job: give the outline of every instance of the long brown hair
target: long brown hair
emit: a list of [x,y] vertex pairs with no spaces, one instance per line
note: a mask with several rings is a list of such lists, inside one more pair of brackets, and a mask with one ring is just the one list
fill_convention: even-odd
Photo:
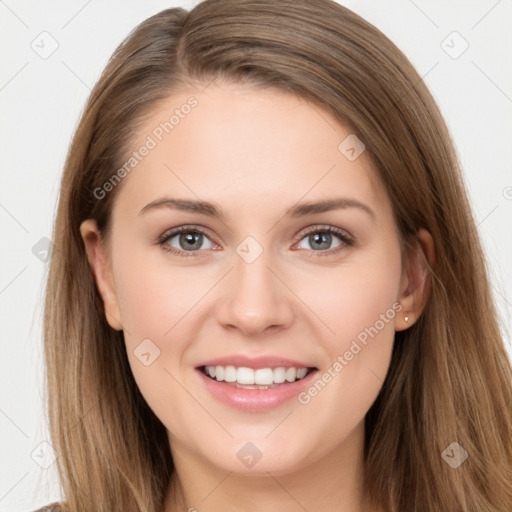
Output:
[[[65,165],[53,237],[55,247],[50,264],[45,307],[45,340],[50,428],[58,459],[66,510],[73,512],[159,512],[174,468],[165,428],[143,400],[129,368],[122,332],[109,327],[79,231],[80,222],[93,217],[106,237],[113,203],[122,183],[100,200],[94,194],[126,160],[134,132],[156,103],[187,82],[206,84],[215,79],[273,87],[304,98],[333,115],[361,139],[389,194],[403,244],[415,244],[419,227],[430,231],[435,245],[435,261],[430,268],[430,296],[421,317],[411,328],[396,334],[390,369],[377,399],[366,416],[365,489],[372,501],[390,512],[436,511],[487,512],[512,510],[512,375],[489,287],[483,255],[451,138],[437,106],[417,72],[400,50],[377,29],[355,14],[330,0],[207,0],[188,12],[182,9],[167,9],[141,23],[116,50],[90,96],[73,139]],[[469,454],[467,460],[454,470],[441,454],[455,441]]]

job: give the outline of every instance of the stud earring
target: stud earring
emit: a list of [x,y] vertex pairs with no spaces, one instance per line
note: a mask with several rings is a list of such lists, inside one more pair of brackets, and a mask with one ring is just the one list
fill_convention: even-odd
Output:
[[409,317],[406,315],[404,315],[404,321],[407,323],[409,321]]

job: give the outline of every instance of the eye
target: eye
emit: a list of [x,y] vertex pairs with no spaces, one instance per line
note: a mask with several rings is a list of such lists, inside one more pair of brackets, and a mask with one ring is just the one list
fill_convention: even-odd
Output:
[[[180,226],[164,233],[157,241],[163,250],[176,254],[182,257],[191,257],[200,256],[200,253],[207,249],[215,249],[218,247],[201,228],[188,226]],[[342,230],[329,226],[314,226],[306,231],[300,240],[296,245],[299,249],[307,249],[316,253],[315,256],[330,255],[353,245],[354,241],[352,237]]]
[[298,248],[312,250],[315,252],[332,254],[337,252],[348,246],[352,246],[354,242],[352,238],[346,233],[338,229],[331,226],[321,227],[316,226],[307,231],[301,240],[297,245]]
[[162,249],[185,257],[197,255],[192,253],[200,252],[202,250],[214,248],[215,244],[210,240],[204,231],[196,227],[181,226],[163,234],[158,241]]

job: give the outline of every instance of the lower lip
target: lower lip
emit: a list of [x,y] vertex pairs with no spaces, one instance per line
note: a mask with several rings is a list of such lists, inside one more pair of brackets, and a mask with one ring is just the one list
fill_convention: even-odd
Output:
[[295,397],[309,385],[314,377],[318,370],[311,371],[307,376],[300,380],[289,383],[283,384],[278,387],[270,389],[247,389],[239,388],[229,385],[222,381],[217,381],[206,376],[200,369],[196,369],[210,393],[221,402],[244,411],[251,412],[259,412],[269,410],[279,406]]

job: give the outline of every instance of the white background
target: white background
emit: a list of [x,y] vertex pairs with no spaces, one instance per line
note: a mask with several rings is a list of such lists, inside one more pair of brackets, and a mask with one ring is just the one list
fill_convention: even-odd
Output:
[[[68,146],[85,100],[112,52],[133,27],[154,13],[169,7],[182,6],[189,9],[198,2],[65,0],[40,3],[21,0],[0,1],[0,43],[3,49],[0,76],[1,141],[0,164],[1,173],[0,218],[2,233],[0,277],[1,330],[0,385],[0,511],[26,512],[60,498],[54,464],[43,470],[35,461],[44,465],[51,462],[51,450],[39,443],[49,440],[43,406],[41,315],[46,265],[33,254],[32,248],[43,237],[50,238],[60,178]],[[426,82],[439,104],[455,140],[480,233],[487,253],[493,287],[509,354],[512,301],[512,74],[510,65],[512,44],[512,4],[511,0],[435,1],[420,0],[340,1],[377,26],[405,52]],[[45,49],[51,48],[50,36],[40,36],[44,30],[59,44],[57,50],[45,60],[32,49],[45,37]],[[454,55],[463,49],[464,39],[470,46],[456,60],[446,53],[445,48]]]

